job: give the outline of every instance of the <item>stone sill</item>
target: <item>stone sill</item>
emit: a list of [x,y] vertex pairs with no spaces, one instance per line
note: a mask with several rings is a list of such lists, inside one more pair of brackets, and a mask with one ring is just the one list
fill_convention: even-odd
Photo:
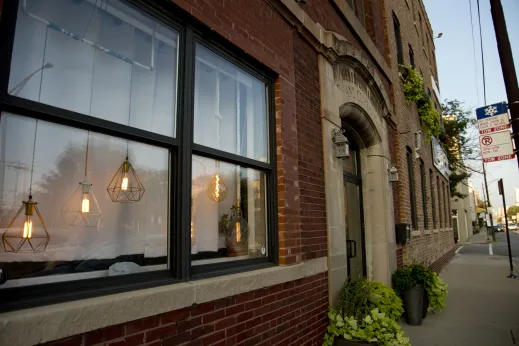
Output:
[[412,230],[411,232],[411,236],[413,237],[417,237],[421,235],[421,234],[420,230]]
[[242,273],[213,278],[110,295],[28,309],[9,312],[0,315],[0,345],[28,346],[64,338],[102,328],[148,317],[194,305],[244,293],[303,278],[326,272],[328,267],[327,256],[294,265],[288,266],[279,266]]
[[432,230],[430,229],[426,229],[428,230],[424,230],[424,234],[427,234],[425,235],[430,234],[432,233]]

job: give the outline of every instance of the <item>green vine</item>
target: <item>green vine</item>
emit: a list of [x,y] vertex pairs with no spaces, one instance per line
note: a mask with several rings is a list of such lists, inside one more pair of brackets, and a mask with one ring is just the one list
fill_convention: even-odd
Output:
[[440,120],[440,116],[438,112],[434,107],[433,103],[428,95],[424,91],[424,85],[423,76],[410,66],[406,66],[407,74],[404,81],[403,89],[406,101],[408,104],[413,103],[417,103],[419,116],[423,124],[426,137],[426,140],[430,140],[432,136],[438,137],[441,133]]
[[420,73],[419,73],[409,65],[405,67],[407,68],[407,75],[404,81],[403,89],[406,101],[408,104],[413,103],[420,101],[423,97],[424,92],[423,91],[424,82],[423,78]]

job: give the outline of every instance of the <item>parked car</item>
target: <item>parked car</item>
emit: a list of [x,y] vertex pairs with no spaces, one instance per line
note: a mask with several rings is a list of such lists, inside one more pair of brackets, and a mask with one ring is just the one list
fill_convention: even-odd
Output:
[[496,227],[496,231],[499,232],[505,232],[505,228],[503,224],[497,224]]
[[511,223],[508,223],[508,226],[509,230],[517,230],[518,228],[518,227],[517,223],[513,222],[509,222]]

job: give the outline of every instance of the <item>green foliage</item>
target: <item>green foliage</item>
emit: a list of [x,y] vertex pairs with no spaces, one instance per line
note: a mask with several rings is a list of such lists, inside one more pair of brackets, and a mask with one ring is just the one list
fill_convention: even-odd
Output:
[[442,145],[445,150],[449,164],[449,168],[452,173],[449,177],[451,196],[462,198],[467,197],[457,191],[457,187],[460,182],[466,184],[467,179],[471,176],[471,171],[476,171],[469,166],[472,161],[479,167],[480,163],[479,140],[479,135],[476,129],[477,122],[470,111],[463,108],[463,103],[456,99],[454,100],[446,100],[442,105],[443,112],[447,115],[444,121],[444,129],[440,138]]
[[399,268],[393,275],[393,282],[396,292],[401,295],[407,289],[413,287],[417,284],[422,284],[429,297],[429,311],[441,311],[445,306],[448,293],[447,290],[447,284],[443,282],[439,276],[427,266],[419,264],[414,264]]
[[340,293],[339,306],[339,312],[344,316],[350,316],[360,319],[369,314],[371,310],[377,308],[380,312],[385,313],[387,317],[397,321],[399,320],[404,311],[402,302],[393,289],[380,282],[358,279],[345,283]]
[[367,315],[361,318],[357,318],[352,316],[344,316],[334,309],[330,309],[328,314],[330,321],[327,332],[324,339],[323,346],[332,346],[335,337],[340,337],[355,342],[373,342],[380,346],[411,346],[409,340],[406,336],[398,323],[376,309],[371,310]]
[[441,280],[441,278],[434,272],[432,272],[432,278],[426,283],[425,288],[427,291],[429,298],[429,306],[428,311],[441,311],[445,307],[448,294],[447,288],[447,284]]
[[413,68],[411,65],[406,66],[407,71],[407,75],[404,81],[403,87],[403,91],[405,96],[406,101],[408,104],[420,101],[423,97],[424,80],[420,73]]
[[440,120],[440,116],[438,112],[434,107],[432,100],[424,94],[421,99],[419,103],[418,111],[421,121],[423,122],[425,135],[427,140],[430,140],[432,136],[437,137],[441,134]]
[[417,284],[417,281],[413,274],[412,268],[408,266],[404,266],[397,269],[393,274],[392,279],[393,283],[393,287],[397,294],[401,295],[406,290],[413,287]]
[[430,140],[432,136],[438,137],[441,133],[440,122],[441,124],[440,116],[433,103],[425,92],[424,89],[424,83],[423,78],[420,73],[410,66],[406,66],[407,71],[407,75],[404,81],[403,88],[406,101],[408,104],[417,102],[419,115],[424,127],[424,131],[426,136],[426,140]]
[[509,217],[510,219],[512,215],[513,216],[514,216],[518,214],[519,212],[519,206],[512,206],[507,209],[507,213]]

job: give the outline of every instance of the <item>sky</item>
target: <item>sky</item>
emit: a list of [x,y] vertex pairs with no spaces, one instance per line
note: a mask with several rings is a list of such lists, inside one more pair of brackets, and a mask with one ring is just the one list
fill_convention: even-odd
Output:
[[[443,33],[442,37],[434,40],[436,51],[441,97],[443,99],[457,99],[464,102],[467,109],[472,109],[475,119],[475,108],[484,106],[483,86],[480,41],[476,0],[423,0],[435,35]],[[485,65],[487,104],[491,104],[507,100],[491,14],[489,0],[480,0],[481,25],[483,41],[483,48]],[[517,159],[487,164],[487,179],[489,186],[490,202],[495,209],[502,207],[502,199],[498,193],[497,180],[503,177],[507,207],[515,203],[515,195],[514,190],[519,187],[519,172]],[[519,0],[501,0],[503,7],[517,72],[519,72],[519,24],[516,20],[519,16]],[[482,197],[482,190],[483,178],[481,174],[474,174],[469,180]],[[475,62],[471,27],[470,2],[472,6],[476,60]]]

